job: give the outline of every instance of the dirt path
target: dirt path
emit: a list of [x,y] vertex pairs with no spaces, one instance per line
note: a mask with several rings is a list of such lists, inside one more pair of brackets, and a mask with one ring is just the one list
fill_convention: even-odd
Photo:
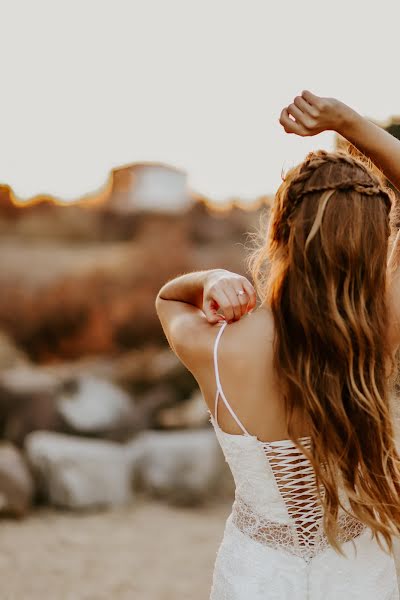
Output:
[[212,570],[218,545],[222,537],[225,518],[229,512],[229,504],[218,504],[198,509],[175,509],[159,503],[140,500],[131,508],[112,512],[83,515],[45,511],[36,512],[31,518],[19,523],[8,521],[0,524],[0,562],[1,600],[207,600],[211,583]]

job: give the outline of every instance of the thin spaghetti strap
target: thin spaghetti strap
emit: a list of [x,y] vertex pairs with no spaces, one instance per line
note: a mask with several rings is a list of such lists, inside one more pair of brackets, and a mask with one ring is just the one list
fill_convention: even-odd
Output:
[[225,396],[221,385],[218,364],[218,347],[220,339],[225,328],[228,322],[224,322],[219,331],[216,337],[214,348],[214,365],[216,381],[217,388],[215,402],[215,416],[214,416],[216,424],[218,425],[218,419],[217,415],[218,407],[218,401],[220,395],[225,405],[236,422],[241,429],[246,435],[250,435],[245,428],[233,410]]

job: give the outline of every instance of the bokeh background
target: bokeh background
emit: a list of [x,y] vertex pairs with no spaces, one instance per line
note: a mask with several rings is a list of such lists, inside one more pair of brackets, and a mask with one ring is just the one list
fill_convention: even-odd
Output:
[[[155,296],[165,281],[179,273],[221,266],[243,274],[248,232],[256,230],[261,213],[267,209],[267,199],[260,199],[257,206],[215,206],[187,189],[186,174],[163,164],[136,164],[112,171],[107,192],[65,206],[50,198],[38,198],[31,203],[17,204],[8,186],[0,187],[0,285],[0,436],[0,493],[4,503],[0,512],[25,520],[5,525],[6,545],[2,546],[0,570],[16,572],[10,588],[17,598],[151,598],[206,597],[219,535],[232,498],[232,483],[208,420],[208,414],[195,380],[168,347],[155,312]],[[51,513],[48,507],[65,511]],[[27,574],[21,581],[20,570]]]
[[1,600],[129,600],[202,600],[208,597],[214,560],[233,497],[232,481],[210,425],[207,410],[194,379],[168,347],[155,312],[155,295],[166,280],[184,272],[220,267],[244,274],[249,234],[258,230],[261,216],[268,212],[281,172],[316,147],[332,148],[339,142],[331,133],[304,141],[282,134],[277,121],[280,110],[304,87],[343,98],[400,138],[400,91],[394,75],[397,3],[336,3],[329,18],[318,3],[214,2],[35,1],[0,2],[4,26],[0,44],[3,82],[2,137],[0,160],[0,552]]

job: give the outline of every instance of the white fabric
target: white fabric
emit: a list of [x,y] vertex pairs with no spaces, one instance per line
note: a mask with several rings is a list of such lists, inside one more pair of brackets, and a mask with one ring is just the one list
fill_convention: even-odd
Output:
[[[217,336],[214,348],[214,363],[217,386],[215,416],[209,416],[235,481],[236,489],[232,511],[227,520],[223,539],[217,554],[210,600],[399,600],[394,558],[380,548],[368,529],[353,516],[344,511],[339,516],[340,539],[345,557],[331,548],[323,531],[321,507],[317,497],[312,466],[304,454],[289,440],[266,443],[249,434],[231,407],[222,389],[218,367],[218,344],[226,324],[224,323]],[[218,424],[218,402],[220,397],[244,434],[234,435],[222,431]],[[304,448],[311,451],[310,438],[301,438]]]

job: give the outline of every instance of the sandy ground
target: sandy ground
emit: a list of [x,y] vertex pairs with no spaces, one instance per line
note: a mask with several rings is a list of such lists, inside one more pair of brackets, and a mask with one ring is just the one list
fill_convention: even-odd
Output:
[[195,509],[176,509],[160,503],[138,500],[134,506],[118,511],[85,515],[48,511],[38,511],[22,522],[3,521],[0,526],[0,600],[180,600],[208,600],[213,566],[217,549],[222,538],[224,523],[230,509],[229,503],[218,503]]

